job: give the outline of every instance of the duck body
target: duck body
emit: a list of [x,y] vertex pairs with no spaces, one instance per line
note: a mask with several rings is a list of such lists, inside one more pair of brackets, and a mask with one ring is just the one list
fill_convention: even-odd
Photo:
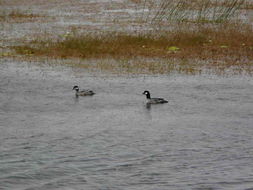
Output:
[[75,90],[76,92],[76,96],[91,96],[95,94],[92,90],[82,90],[80,91],[78,86],[74,86],[72,90]]
[[148,102],[146,103],[151,104],[159,104],[168,103],[168,101],[162,98],[151,98],[150,92],[148,91],[144,91],[143,94],[146,95]]

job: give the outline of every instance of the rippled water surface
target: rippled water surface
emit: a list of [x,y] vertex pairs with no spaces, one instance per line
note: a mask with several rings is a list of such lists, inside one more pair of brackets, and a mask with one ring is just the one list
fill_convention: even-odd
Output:
[[[126,189],[150,190],[207,189],[232,189],[236,190],[253,188],[253,81],[252,77],[234,76],[230,77],[173,75],[167,76],[117,76],[95,73],[89,73],[79,69],[59,66],[52,67],[23,63],[6,62],[0,63],[0,189],[34,190],[49,189],[69,190]],[[162,97],[170,100],[168,104],[146,107],[145,98],[141,93],[145,90],[150,90],[153,96]],[[75,97],[72,87],[77,84],[81,87],[93,89],[97,94],[92,97]]]

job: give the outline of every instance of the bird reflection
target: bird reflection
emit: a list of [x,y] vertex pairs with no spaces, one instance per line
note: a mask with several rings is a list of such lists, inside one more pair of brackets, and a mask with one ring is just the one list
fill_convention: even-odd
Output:
[[77,95],[75,95],[74,99],[75,103],[78,103],[79,101],[79,96]]
[[146,103],[146,108],[149,110],[151,110],[151,104],[150,103]]

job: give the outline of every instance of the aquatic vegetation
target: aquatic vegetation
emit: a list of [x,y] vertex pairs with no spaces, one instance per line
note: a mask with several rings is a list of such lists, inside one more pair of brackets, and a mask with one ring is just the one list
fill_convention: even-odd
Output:
[[13,11],[8,14],[7,13],[7,17],[14,18],[29,18],[40,17],[40,15],[36,14],[23,12],[16,10]]
[[3,57],[9,57],[14,55],[16,55],[12,53],[14,52],[0,52],[0,58]]
[[46,17],[43,15],[32,13],[29,11],[23,11],[16,9],[18,10],[13,10],[9,12],[5,11],[4,12],[0,14],[0,21],[4,21],[19,22],[25,22],[30,21],[28,22],[35,21],[37,20],[35,19]]
[[228,46],[226,45],[222,45],[219,47],[224,48],[228,48]]
[[[40,27],[34,32],[29,33],[25,31],[21,38],[10,45],[8,50],[22,56],[15,56],[30,59],[59,59],[63,61],[79,59],[82,63],[77,66],[89,69],[95,69],[113,72],[160,73],[167,73],[174,72],[194,74],[203,72],[206,68],[220,71],[239,67],[242,71],[251,70],[253,59],[252,49],[253,45],[253,37],[252,26],[244,22],[238,22],[234,19],[238,10],[243,7],[244,0],[225,0],[221,1],[215,0],[194,1],[178,0],[167,1],[163,0],[156,1],[152,0],[132,0],[129,10],[126,3],[111,4],[107,7],[111,15],[102,15],[103,19],[98,21],[92,16],[87,16],[88,21],[93,25],[92,27],[80,24],[84,18],[74,12],[70,14],[61,14],[57,15],[57,22],[48,27],[55,27],[47,33],[41,32]],[[25,22],[40,16],[25,10],[27,9],[14,10],[4,13],[3,18],[13,22]],[[59,26],[59,20],[63,21],[64,25]],[[89,63],[94,59],[98,61],[94,64]],[[5,55],[1,57],[11,57],[11,55]],[[103,60],[115,60],[116,63],[109,61]],[[101,12],[96,8],[96,14]],[[138,4],[135,11],[134,4]],[[74,19],[79,20],[73,24]],[[120,17],[115,16],[115,11]],[[108,32],[103,32],[108,28]],[[94,4],[88,6],[94,6]]]
[[210,23],[221,23],[229,20],[236,16],[237,12],[240,8],[244,6],[245,0],[196,0],[192,1],[184,0],[169,0],[171,1],[163,0],[156,1],[152,0],[141,0],[132,2],[136,3],[142,10],[142,14],[140,15],[141,19],[145,22],[151,22],[149,23],[160,25],[165,22],[193,22],[201,24]]
[[241,9],[249,9],[249,10],[253,9],[253,2],[250,0],[245,0],[245,2],[241,7]]
[[[147,57],[178,58],[189,58],[212,59],[221,59],[223,60],[230,56],[237,57],[243,57],[249,59],[253,59],[250,47],[253,47],[253,35],[252,28],[247,26],[240,26],[242,30],[237,30],[238,25],[221,26],[220,28],[200,28],[194,31],[183,31],[165,32],[161,34],[134,34],[118,33],[114,32],[110,33],[71,35],[73,34],[62,37],[61,36],[56,40],[37,40],[32,43],[13,47],[17,53],[25,55],[28,54],[33,54],[37,56],[42,56],[66,58],[72,57],[85,58],[106,58],[110,57],[117,58]],[[226,54],[220,52],[220,48],[227,50]],[[178,52],[175,54],[168,54],[168,52]]]
[[[76,58],[84,60],[95,59],[113,59],[118,60],[116,64],[102,61],[98,62],[94,65],[85,64],[81,67],[96,68],[103,70],[120,70],[123,72],[137,72],[160,73],[176,72],[191,73],[201,73],[204,68],[223,70],[234,68],[240,68],[251,72],[253,65],[253,55],[252,51],[253,41],[253,33],[251,27],[240,25],[241,30],[238,30],[238,25],[224,25],[219,28],[202,28],[192,31],[185,31],[165,32],[159,35],[153,34],[134,34],[118,33],[114,32],[110,33],[83,34],[67,33],[63,36],[61,35],[58,39],[40,40],[38,39],[29,44],[22,45],[11,47],[19,54],[27,56],[44,57],[66,59]],[[143,61],[139,59],[162,59],[162,62],[150,61]],[[198,60],[207,64],[194,64],[191,60]],[[139,61],[128,61],[135,59]],[[176,64],[174,60],[177,60]]]
[[171,46],[167,48],[168,50],[168,51],[172,52],[176,52],[180,50],[180,48],[175,46]]

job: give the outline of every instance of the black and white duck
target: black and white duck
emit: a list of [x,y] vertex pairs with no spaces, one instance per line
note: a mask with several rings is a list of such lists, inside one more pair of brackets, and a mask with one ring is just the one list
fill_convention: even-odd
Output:
[[76,92],[76,96],[91,96],[95,94],[92,90],[79,90],[79,88],[76,84],[76,86],[74,86],[72,90],[75,90]]
[[147,104],[159,104],[168,103],[168,101],[162,98],[151,98],[150,92],[146,90],[146,91],[143,92],[144,96],[145,94],[148,101]]

